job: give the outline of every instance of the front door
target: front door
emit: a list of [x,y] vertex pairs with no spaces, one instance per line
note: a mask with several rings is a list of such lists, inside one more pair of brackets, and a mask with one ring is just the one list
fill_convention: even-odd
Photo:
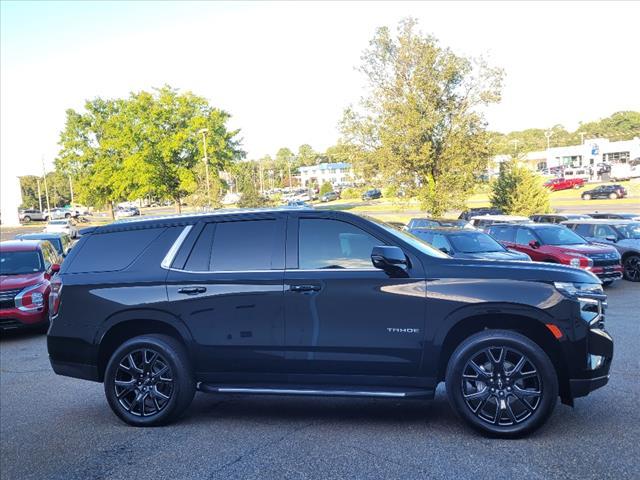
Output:
[[183,320],[191,332],[196,343],[198,373],[216,372],[230,374],[241,372],[276,372],[283,367],[284,356],[283,276],[284,272],[284,218],[261,218],[249,220],[222,221],[205,224],[200,230],[190,252],[183,265],[174,266],[167,276],[167,291],[172,310]]
[[285,339],[289,372],[335,375],[418,375],[422,357],[425,322],[425,282],[422,266],[417,259],[412,263],[408,276],[395,278],[373,267],[370,256],[373,247],[385,243],[363,227],[341,220],[314,216],[306,218],[302,214],[291,217],[287,231],[287,268],[285,272]]

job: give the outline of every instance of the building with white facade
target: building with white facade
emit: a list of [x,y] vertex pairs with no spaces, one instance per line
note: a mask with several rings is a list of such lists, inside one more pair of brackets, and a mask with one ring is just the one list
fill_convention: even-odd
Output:
[[[530,152],[524,155],[522,161],[533,170],[538,171],[557,169],[591,169],[597,173],[601,165],[609,165],[628,164],[633,165],[640,164],[640,138],[636,137],[632,140],[618,141],[610,141],[604,138],[585,139],[584,144],[561,147],[552,147],[546,150]],[[496,165],[511,158],[509,155],[497,155],[492,162]]]
[[335,186],[354,183],[355,179],[351,163],[339,162],[341,163],[321,163],[316,165],[299,167],[301,186],[306,187],[315,182],[320,187],[324,182],[328,182]]

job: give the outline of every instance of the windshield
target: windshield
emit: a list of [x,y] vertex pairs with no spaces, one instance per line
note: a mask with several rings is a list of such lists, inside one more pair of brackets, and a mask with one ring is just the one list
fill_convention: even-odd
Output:
[[7,251],[0,251],[0,275],[12,275],[25,274],[43,271],[43,267],[39,253],[36,251],[19,251],[15,252]]
[[449,234],[447,237],[452,244],[455,250],[460,252],[467,253],[496,252],[501,252],[506,250],[500,244],[489,235],[481,232],[475,232],[471,233],[463,233]]
[[550,245],[571,245],[586,244],[587,242],[585,239],[572,231],[564,227],[554,228],[556,227],[544,228],[536,229],[536,232],[543,244]]
[[622,236],[626,239],[640,239],[640,222],[631,223],[615,225],[614,226]]
[[409,244],[423,253],[433,257],[444,258],[449,258],[449,256],[441,251],[433,247],[419,238],[405,231],[401,231],[386,223],[367,216],[366,218],[380,226],[393,236]]

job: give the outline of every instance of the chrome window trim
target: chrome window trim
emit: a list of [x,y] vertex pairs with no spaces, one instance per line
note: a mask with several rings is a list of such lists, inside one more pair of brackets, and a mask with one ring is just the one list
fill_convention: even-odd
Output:
[[182,245],[188,234],[192,230],[193,225],[186,225],[171,247],[168,251],[161,263],[161,267],[165,269],[170,269],[172,263],[179,249]]
[[206,271],[197,271],[174,268],[168,267],[164,267],[170,270],[184,273],[203,274],[219,274],[242,273],[257,273],[280,272],[333,272],[378,272],[382,270],[376,268],[366,269],[335,268],[331,269],[296,269],[292,268],[288,269],[272,269],[250,270],[242,270]]

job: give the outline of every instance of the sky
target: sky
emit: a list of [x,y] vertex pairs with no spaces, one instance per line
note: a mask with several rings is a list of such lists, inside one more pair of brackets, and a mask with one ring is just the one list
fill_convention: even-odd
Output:
[[339,134],[337,126],[345,108],[363,95],[364,78],[357,70],[361,54],[379,26],[395,27],[400,19],[411,15],[419,20],[421,31],[434,35],[442,44],[465,56],[481,56],[506,71],[502,103],[486,110],[490,129],[506,131],[560,124],[574,130],[580,121],[591,121],[621,110],[640,110],[640,42],[637,31],[640,2],[546,2],[532,3],[450,2],[260,3],[188,2],[4,2],[0,3],[0,159],[3,175],[41,174],[43,160],[49,170],[57,153],[59,133],[64,127],[65,109],[81,109],[86,99],[97,97],[124,97],[130,92],[166,84],[204,96],[214,105],[231,113],[230,127],[240,129],[247,158],[258,158],[286,146],[294,150],[306,142],[320,152],[337,141]]

